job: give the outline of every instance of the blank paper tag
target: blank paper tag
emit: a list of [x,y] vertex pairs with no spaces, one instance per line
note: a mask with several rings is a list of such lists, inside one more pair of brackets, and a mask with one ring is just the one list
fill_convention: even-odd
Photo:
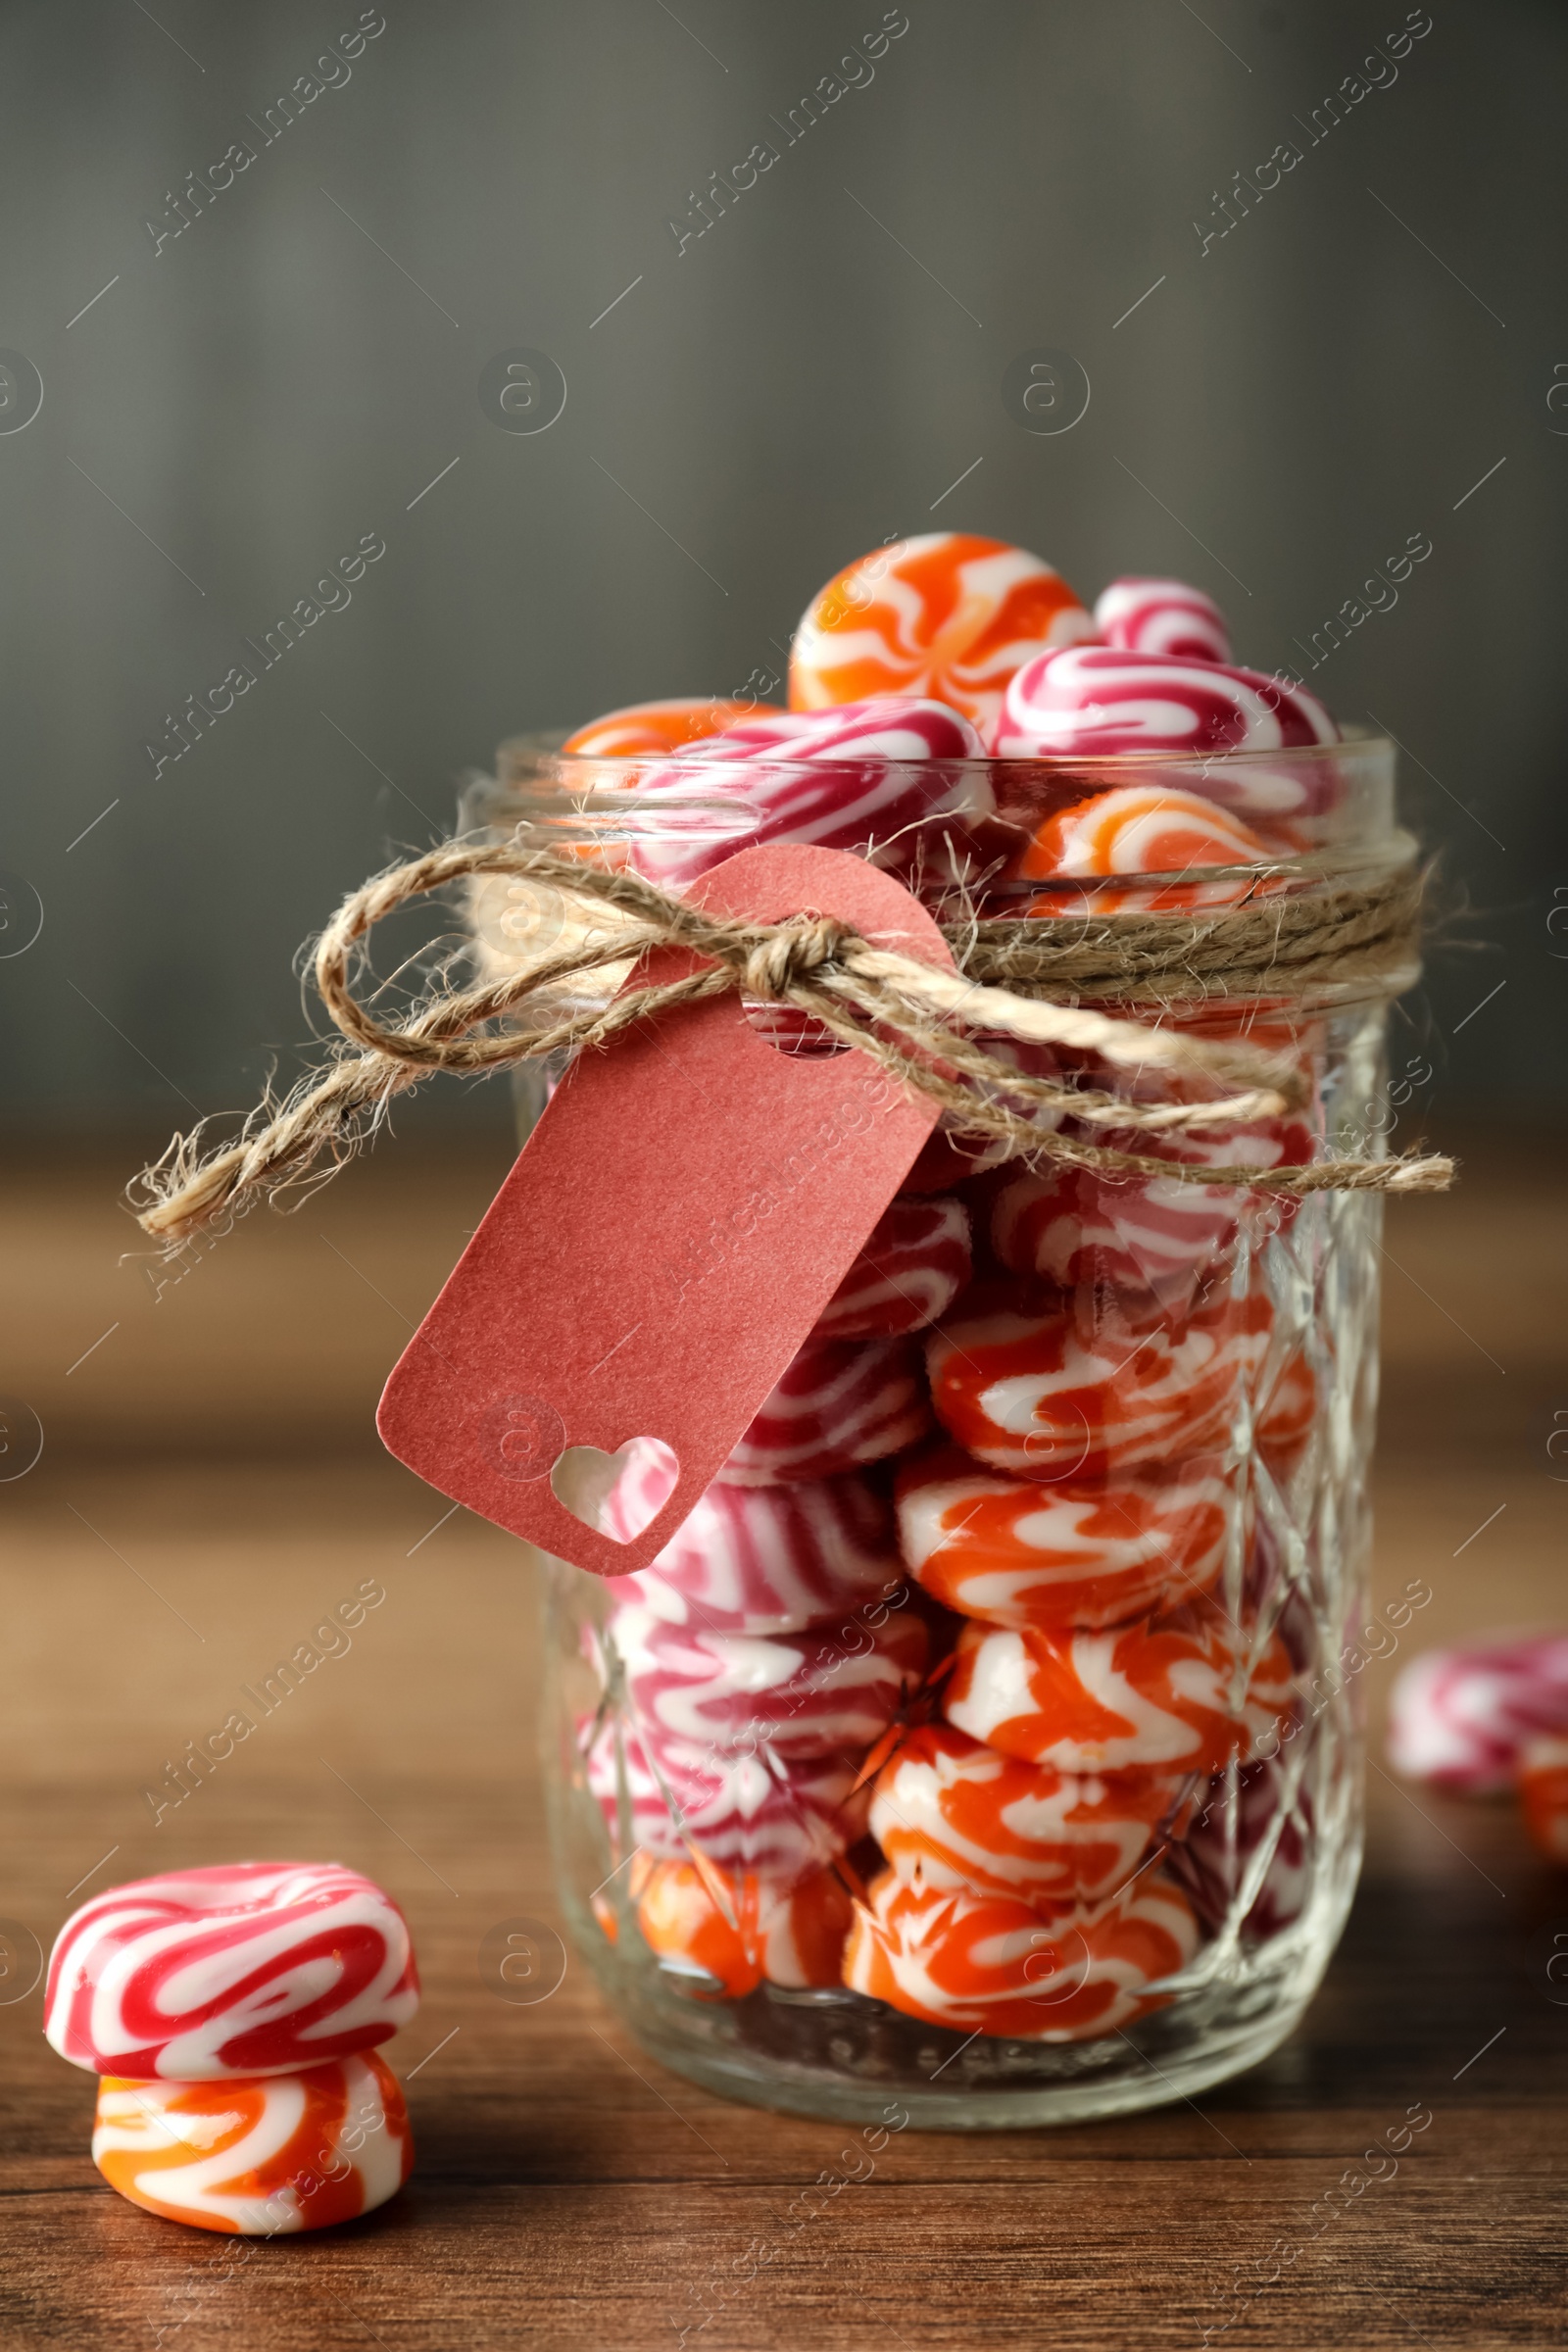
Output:
[[[929,1135],[938,1113],[858,1052],[787,1055],[752,1027],[734,994],[654,1017],[574,1061],[443,1291],[389,1379],[376,1419],[387,1448],[441,1492],[548,1551],[604,1576],[647,1567],[697,1503],[826,1305]],[[879,943],[951,970],[953,960],[932,918],[897,881],[851,855],[803,846],[749,849],[705,875],[689,896],[710,909],[769,922],[803,910],[837,916]],[[680,977],[701,962],[684,951],[658,950],[637,976],[653,984]]]

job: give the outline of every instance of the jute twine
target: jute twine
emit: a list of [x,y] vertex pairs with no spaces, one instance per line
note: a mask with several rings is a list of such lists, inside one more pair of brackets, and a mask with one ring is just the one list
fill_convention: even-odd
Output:
[[[302,1181],[323,1158],[338,1166],[368,1139],[395,1097],[437,1070],[475,1074],[582,1048],[600,1049],[652,1015],[727,993],[805,1013],[1003,1152],[1099,1170],[1298,1196],[1324,1190],[1397,1193],[1446,1190],[1453,1169],[1446,1157],[1337,1158],[1276,1169],[1189,1163],[1091,1143],[1060,1129],[1181,1130],[1281,1115],[1303,1104],[1307,1086],[1298,1063],[1244,1043],[1210,1041],[1160,1023],[1170,1006],[1399,988],[1414,978],[1422,879],[1407,869],[1375,881],[1293,895],[1266,896],[1275,869],[1258,873],[1244,904],[1193,913],[974,918],[944,927],[959,970],[950,973],[868,940],[844,922],[809,913],[761,924],[706,912],[637,875],[513,842],[446,845],[379,876],[352,894],[318,940],[313,976],[345,1044],[326,1068],[257,1107],[236,1142],[207,1153],[201,1129],[177,1138],[133,1187],[142,1228],[170,1248]],[[564,913],[556,938],[521,953],[504,974],[438,991],[405,1017],[383,1022],[355,996],[349,979],[362,944],[379,921],[430,892],[499,877],[524,881]],[[1208,1082],[1203,1100],[1151,1103],[1020,1072],[979,1041],[987,1036],[1091,1053],[1113,1068]],[[684,949],[704,960],[687,975],[603,993],[616,975],[658,947]],[[1159,1008],[1153,1021],[1109,1016],[1081,1000],[1147,1001]],[[583,984],[595,971],[607,975],[596,997]]]

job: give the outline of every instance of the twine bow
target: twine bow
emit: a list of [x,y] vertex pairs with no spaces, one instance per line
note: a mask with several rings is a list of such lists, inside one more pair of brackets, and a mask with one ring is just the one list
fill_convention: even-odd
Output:
[[[169,1248],[298,1183],[324,1157],[337,1167],[369,1138],[395,1097],[438,1069],[472,1074],[580,1049],[602,1049],[622,1031],[667,1009],[729,993],[802,1013],[952,1114],[953,1123],[1003,1152],[1125,1176],[1142,1175],[1297,1196],[1323,1190],[1420,1192],[1447,1189],[1453,1166],[1446,1157],[1336,1158],[1274,1169],[1188,1162],[1092,1143],[1061,1129],[1181,1131],[1282,1115],[1306,1099],[1300,1066],[1249,1045],[1205,1040],[1173,1028],[1051,1000],[1045,992],[1151,994],[1158,1004],[1221,995],[1297,995],[1336,978],[1401,986],[1411,978],[1420,883],[1406,874],[1338,894],[1265,900],[1186,916],[1113,915],[1089,919],[972,920],[947,929],[960,969],[947,971],[868,940],[848,924],[812,913],[761,924],[711,913],[634,874],[514,842],[445,845],[353,892],[319,938],[315,985],[346,1042],[323,1071],[301,1081],[281,1102],[266,1099],[231,1145],[204,1155],[201,1129],[178,1137],[137,1181],[138,1222]],[[504,876],[534,884],[559,912],[558,937],[522,954],[505,974],[438,992],[404,1017],[383,1022],[354,994],[349,976],[359,948],[377,923],[414,900],[455,884]],[[1219,1090],[1195,1101],[1153,1103],[1021,1071],[979,1041],[986,1036],[1093,1054],[1115,1070],[1167,1072]],[[602,991],[656,948],[682,948],[701,959],[687,975]],[[600,996],[585,993],[594,972],[606,974]]]

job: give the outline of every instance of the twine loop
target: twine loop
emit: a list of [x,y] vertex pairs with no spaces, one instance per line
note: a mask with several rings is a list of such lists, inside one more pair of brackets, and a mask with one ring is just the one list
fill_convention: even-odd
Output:
[[[306,1180],[323,1159],[320,1181],[371,1137],[395,1097],[438,1069],[468,1074],[609,1045],[618,1033],[661,1012],[726,993],[797,1010],[938,1106],[993,1159],[1065,1162],[1116,1178],[1144,1176],[1296,1196],[1323,1190],[1400,1192],[1446,1190],[1452,1163],[1439,1156],[1335,1157],[1273,1169],[1166,1156],[1087,1140],[1097,1134],[1181,1133],[1278,1117],[1306,1103],[1307,1078],[1298,1058],[1168,1025],[1168,1014],[1211,1002],[1308,1001],[1321,991],[1394,993],[1415,976],[1422,877],[1400,867],[1376,879],[1291,893],[1291,867],[1258,869],[1240,904],[1197,910],[967,919],[944,926],[957,969],[944,969],[871,941],[844,921],[810,912],[766,924],[712,913],[629,871],[512,841],[448,843],[370,881],[350,896],[317,944],[315,984],[344,1042],[326,1067],[253,1112],[235,1142],[204,1152],[202,1131],[177,1137],[132,1188],[140,1225],[167,1249]],[[374,925],[417,898],[462,882],[472,892],[521,882],[530,898],[530,935],[507,966],[464,988],[439,985],[411,1013],[383,1020],[353,990],[354,964]],[[1114,1072],[1162,1074],[1183,1082],[1156,1102],[1020,1067],[1008,1042],[1091,1055]],[[659,947],[686,949],[697,961],[684,976],[651,982],[636,967]],[[1112,1017],[1095,1002],[1153,1005],[1153,1018]]]

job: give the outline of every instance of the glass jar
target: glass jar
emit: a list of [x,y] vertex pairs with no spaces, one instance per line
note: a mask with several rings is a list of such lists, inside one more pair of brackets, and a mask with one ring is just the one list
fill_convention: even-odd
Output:
[[[1360,1651],[1370,1530],[1366,1482],[1377,1393],[1378,1197],[1328,1190],[1300,1198],[1013,1159],[947,1116],[911,1173],[858,1327],[853,1299],[826,1328],[836,1375],[880,1387],[877,1411],[811,1422],[818,1450],[782,1444],[766,1410],[655,1570],[612,1584],[550,1562],[545,1759],[561,1897],[578,1947],[631,2033],[672,2070],[745,2102],[870,2124],[895,2100],[924,2129],[1016,2128],[1128,2111],[1193,2094],[1261,2058],[1289,2034],[1318,1984],[1350,1904],[1361,1848]],[[1176,926],[1208,907],[1294,900],[1383,880],[1414,855],[1395,823],[1392,746],[1356,738],[1311,751],[860,767],[869,800],[902,819],[862,847],[960,930],[970,916],[1139,912]],[[668,887],[764,835],[800,762],[583,760],[539,740],[503,746],[498,775],[469,787],[466,827],[644,871]],[[1411,973],[1274,995],[1149,1001],[1091,993],[1098,1008],[1269,1047],[1304,1075],[1307,1108],[1239,1126],[1081,1128],[1087,1140],[1194,1163],[1266,1165],[1381,1149],[1386,1004]],[[477,883],[469,919],[487,972],[588,926],[531,879]],[[995,1040],[1002,1059],[1149,1104],[1200,1099],[1209,1085]],[[1061,844],[1092,803],[1106,873],[1060,875]],[[1160,830],[1176,792],[1215,812],[1210,847]],[[521,1079],[525,1127],[553,1078],[532,1068]],[[604,996],[623,964],[562,985]],[[784,1050],[821,1051],[801,1022],[783,1022]],[[931,813],[902,822],[905,784]]]

